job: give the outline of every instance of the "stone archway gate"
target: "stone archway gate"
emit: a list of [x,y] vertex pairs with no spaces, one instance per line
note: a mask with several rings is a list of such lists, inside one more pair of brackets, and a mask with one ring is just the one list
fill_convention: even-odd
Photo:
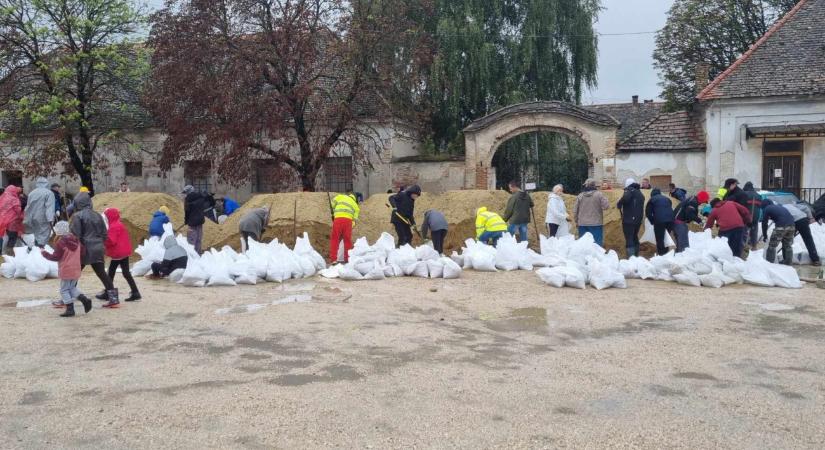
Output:
[[465,171],[464,188],[469,189],[491,189],[490,182],[494,179],[491,164],[495,153],[500,145],[508,140],[521,134],[538,131],[547,131],[563,133],[579,138],[585,142],[588,148],[588,156],[594,178],[614,184],[616,180],[616,164],[615,159],[617,139],[617,132],[621,124],[613,117],[565,102],[555,101],[538,101],[509,106],[475,121],[464,129],[465,139]]

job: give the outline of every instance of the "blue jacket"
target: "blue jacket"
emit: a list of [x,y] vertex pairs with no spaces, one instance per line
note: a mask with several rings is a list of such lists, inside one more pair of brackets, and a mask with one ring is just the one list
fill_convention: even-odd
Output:
[[227,197],[224,197],[223,209],[223,213],[227,216],[229,216],[240,208],[239,204],[233,200]]
[[786,227],[795,225],[795,220],[789,211],[785,208],[776,204],[770,204],[764,208],[762,221],[765,228],[766,228],[769,221],[773,221],[776,227]]
[[652,224],[662,224],[674,222],[674,214],[671,200],[667,197],[663,196],[658,189],[654,189],[646,207],[646,216]]
[[170,222],[170,220],[166,214],[160,211],[154,212],[154,214],[149,226],[150,237],[153,236],[161,237],[164,234],[163,225]]

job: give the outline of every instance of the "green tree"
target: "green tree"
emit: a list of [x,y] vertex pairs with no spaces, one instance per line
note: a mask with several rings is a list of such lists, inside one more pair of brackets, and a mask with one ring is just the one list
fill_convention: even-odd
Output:
[[124,118],[140,114],[138,103],[143,78],[148,71],[148,55],[144,47],[133,44],[144,24],[144,11],[127,0],[0,0],[0,109],[5,117],[7,139],[21,139],[37,134],[48,133],[47,142],[23,149],[13,147],[13,154],[0,155],[25,166],[29,172],[51,172],[61,165],[68,165],[88,188],[93,191],[92,176],[100,145],[115,135]]
[[696,68],[701,63],[709,64],[711,80],[723,72],[768,30],[771,25],[794,6],[796,0],[676,0],[670,10],[666,24],[657,34],[654,55],[654,65],[659,71],[663,90],[661,95],[667,102],[669,110],[681,109],[692,104],[696,94]]
[[428,86],[433,144],[440,152],[463,153],[462,129],[472,121],[505,106],[534,99],[579,102],[584,88],[596,85],[597,61],[597,37],[593,25],[600,9],[600,0],[436,0],[431,29],[434,41],[434,59],[431,67]]

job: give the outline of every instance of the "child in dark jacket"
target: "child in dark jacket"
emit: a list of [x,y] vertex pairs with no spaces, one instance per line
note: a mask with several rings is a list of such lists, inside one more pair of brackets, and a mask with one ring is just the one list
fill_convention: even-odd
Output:
[[[107,257],[111,259],[108,271],[109,278],[113,281],[118,267],[121,267],[122,273],[130,288],[130,296],[124,300],[130,302],[141,300],[141,295],[135,282],[130,272],[129,263],[129,258],[133,250],[130,238],[127,230],[121,220],[118,208],[107,208],[104,212],[109,224],[108,234],[107,239],[104,244]],[[107,297],[106,292],[103,292],[95,297],[104,301]]]
[[77,287],[81,272],[81,244],[77,237],[69,232],[69,222],[61,221],[54,225],[54,231],[60,238],[56,244],[53,253],[48,253],[44,250],[40,251],[43,257],[50,261],[58,262],[58,275],[60,279],[60,289],[61,301],[52,303],[56,307],[66,307],[65,311],[59,317],[75,317],[74,304],[74,299],[80,300],[87,314],[92,308],[91,300],[82,293]]

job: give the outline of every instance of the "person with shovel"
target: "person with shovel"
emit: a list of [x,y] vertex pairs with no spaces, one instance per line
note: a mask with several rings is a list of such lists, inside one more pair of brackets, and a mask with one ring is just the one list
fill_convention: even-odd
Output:
[[398,238],[398,246],[400,247],[411,243],[413,237],[412,230],[415,226],[414,211],[415,200],[420,197],[422,190],[418,185],[414,185],[395,195],[390,197],[389,200],[392,210],[391,222],[395,227]]
[[239,223],[239,230],[243,240],[244,250],[248,250],[249,246],[249,238],[253,238],[256,242],[260,242],[269,220],[270,209],[266,208],[257,208],[250,211],[243,216]]
[[334,197],[330,203],[333,216],[333,224],[330,239],[330,249],[329,258],[332,263],[338,262],[339,245],[343,239],[344,249],[344,261],[348,262],[349,251],[353,249],[352,231],[359,217],[360,211],[356,195],[351,191],[346,194],[339,194]]
[[530,221],[531,211],[534,206],[533,200],[525,191],[521,190],[519,183],[515,180],[511,180],[508,185],[511,196],[506,205],[504,213],[502,217],[508,224],[508,231],[511,235],[516,236],[519,242],[528,241],[528,225]]

